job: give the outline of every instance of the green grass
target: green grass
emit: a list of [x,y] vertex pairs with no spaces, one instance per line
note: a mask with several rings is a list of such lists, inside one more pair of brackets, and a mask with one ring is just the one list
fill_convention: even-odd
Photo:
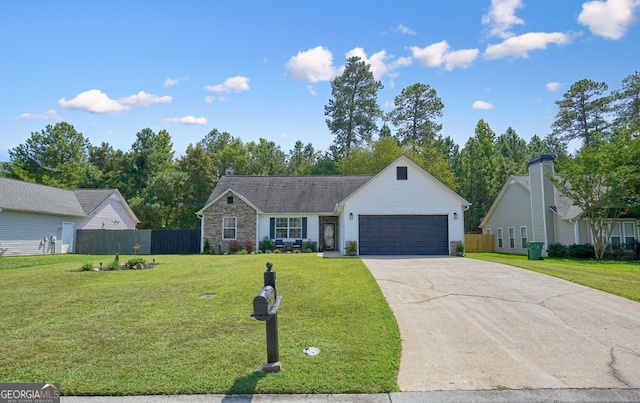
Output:
[[[114,395],[224,393],[371,393],[395,391],[401,350],[399,331],[393,315],[373,277],[359,259],[322,259],[314,254],[231,256],[155,256],[158,265],[153,269],[103,272],[78,272],[83,263],[108,264],[114,256],[88,256],[68,255],[0,258],[0,382],[60,382],[63,395]],[[265,262],[273,261],[277,277],[278,293],[284,297],[279,313],[279,343],[283,372],[268,375],[260,371],[266,360],[265,324],[250,317],[253,298],[262,287]],[[303,354],[303,349],[309,346],[321,348],[321,354],[312,358]],[[121,256],[119,261],[125,261],[132,256]],[[149,263],[154,256],[144,256]],[[214,298],[200,298],[209,293]]]
[[636,260],[623,261],[615,260],[596,260],[561,258],[546,258],[542,260],[527,260],[527,256],[492,253],[468,253],[469,258],[501,263],[534,271],[554,276],[640,302],[640,261]]

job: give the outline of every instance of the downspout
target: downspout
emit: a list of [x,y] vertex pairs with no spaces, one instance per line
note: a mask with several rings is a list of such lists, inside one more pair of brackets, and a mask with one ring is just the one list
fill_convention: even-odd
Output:
[[201,255],[203,253],[204,243],[204,223],[203,214],[196,213],[196,215],[199,219],[200,218],[201,223],[201,227],[200,231],[201,239],[200,251]]
[[254,251],[256,251],[258,250],[260,245],[259,244],[260,225],[259,224],[260,220],[259,219],[259,215],[257,211],[256,212],[256,223],[255,244]]

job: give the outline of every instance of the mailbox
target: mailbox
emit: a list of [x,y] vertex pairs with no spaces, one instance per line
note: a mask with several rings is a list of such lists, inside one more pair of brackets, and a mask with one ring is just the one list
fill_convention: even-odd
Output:
[[282,369],[279,359],[277,312],[283,296],[277,296],[276,287],[276,273],[272,269],[272,262],[267,262],[267,270],[264,274],[264,288],[253,298],[253,307],[254,311],[251,316],[260,321],[264,321],[266,325],[267,353],[267,364],[262,368],[267,372],[278,372]]
[[276,300],[276,296],[274,290],[272,286],[265,286],[254,298],[253,303],[254,311],[252,315],[259,320],[268,320],[272,314],[270,313]]

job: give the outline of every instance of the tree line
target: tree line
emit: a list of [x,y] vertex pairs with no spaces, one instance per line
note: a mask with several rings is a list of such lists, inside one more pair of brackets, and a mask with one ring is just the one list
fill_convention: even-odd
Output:
[[8,151],[10,160],[2,165],[0,176],[65,188],[118,188],[141,221],[139,228],[198,228],[199,220],[194,214],[203,206],[219,178],[224,175],[318,175],[375,174],[403,153],[473,204],[465,216],[466,231],[475,230],[509,175],[527,174],[527,161],[538,154],[552,154],[561,168],[563,161],[573,159],[567,152],[567,141],[581,137],[585,146],[613,142],[620,130],[630,130],[632,140],[636,142],[640,118],[640,74],[636,73],[624,79],[622,88],[607,95],[606,84],[583,80],[576,82],[557,103],[559,111],[550,133],[542,138],[535,134],[528,143],[511,128],[498,136],[484,120],[479,120],[473,133],[461,148],[451,137],[439,134],[443,126],[436,121],[443,115],[444,106],[435,89],[426,84],[416,83],[405,88],[395,98],[392,110],[385,114],[377,102],[377,94],[383,84],[375,80],[369,66],[357,57],[348,59],[344,72],[331,82],[332,95],[324,110],[327,126],[335,139],[328,150],[316,150],[312,144],[297,141],[291,150],[285,151],[277,144],[264,138],[246,143],[229,133],[213,129],[176,159],[170,134],[166,129],[155,132],[148,128],[138,131],[129,151],[117,150],[107,143],[95,146],[69,123],[60,122],[33,133],[24,143]]

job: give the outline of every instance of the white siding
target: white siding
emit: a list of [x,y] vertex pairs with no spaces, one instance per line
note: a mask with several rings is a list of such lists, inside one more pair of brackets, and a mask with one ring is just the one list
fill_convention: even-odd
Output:
[[[486,228],[503,228],[503,245],[501,249],[498,245],[498,239],[496,234],[496,252],[506,253],[527,254],[527,249],[521,247],[520,236],[520,226],[526,226],[528,241],[533,241],[532,233],[531,210],[530,204],[531,202],[529,192],[521,185],[514,180],[512,180],[496,206],[490,218],[485,224]],[[508,228],[513,227],[516,229],[516,237],[515,248],[510,248],[509,241],[509,233]]]
[[574,223],[567,220],[563,220],[558,217],[554,215],[555,222],[556,236],[556,242],[565,245],[570,245],[579,242],[575,239],[576,233],[576,228]]
[[[443,215],[448,216],[449,232],[449,242],[454,241],[464,240],[464,214],[461,200],[438,183],[411,164],[400,161],[384,170],[370,182],[347,199],[344,205],[344,210],[340,217],[339,228],[340,250],[343,251],[346,242],[359,239],[358,219],[360,215]],[[397,180],[396,171],[396,166],[408,166],[408,180]],[[458,219],[453,218],[454,213],[458,214]],[[353,221],[349,218],[353,212]]]
[[[68,217],[43,215],[14,212],[3,210],[0,214],[0,247],[8,249],[3,256],[16,256],[46,254],[59,254],[61,250],[61,246],[62,222],[76,222],[77,219]],[[53,247],[50,241],[51,237],[55,237],[56,241]],[[46,236],[47,242],[42,242]]]
[[113,194],[108,198],[85,219],[79,222],[76,229],[101,229],[116,230],[135,229],[136,223],[126,208],[115,194]]

